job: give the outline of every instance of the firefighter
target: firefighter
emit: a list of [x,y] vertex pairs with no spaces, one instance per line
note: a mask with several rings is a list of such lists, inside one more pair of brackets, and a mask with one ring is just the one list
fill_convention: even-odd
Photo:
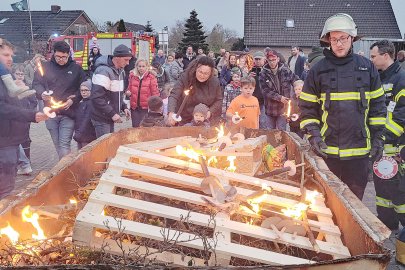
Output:
[[325,23],[320,40],[329,44],[330,48],[325,48],[322,54],[326,56],[311,68],[305,82],[303,90],[300,96],[299,104],[302,112],[302,120],[300,126],[309,137],[309,141],[314,152],[323,157],[330,170],[345,183],[358,198],[362,199],[367,182],[369,160],[379,159],[382,155],[384,143],[382,133],[384,129],[386,110],[384,93],[380,81],[378,72],[370,60],[353,53],[353,42],[358,39],[356,26],[351,16],[343,13],[338,13],[328,18]]
[[399,61],[394,61],[395,57],[395,48],[393,43],[387,40],[381,40],[373,44],[370,48],[370,57],[375,66],[379,70],[382,86],[385,92],[387,109],[386,129],[384,133],[385,139],[384,152],[384,156],[389,157],[393,157],[393,159],[385,159],[393,164],[394,171],[385,172],[389,175],[384,175],[379,178],[378,163],[375,167],[374,179],[376,194],[376,201],[378,217],[386,226],[392,230],[398,229],[398,221],[405,227],[405,165],[399,156],[401,150],[405,144],[404,125],[405,127],[405,70],[401,69]]

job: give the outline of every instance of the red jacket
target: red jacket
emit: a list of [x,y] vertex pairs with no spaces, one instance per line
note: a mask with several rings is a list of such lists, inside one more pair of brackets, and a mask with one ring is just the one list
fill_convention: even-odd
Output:
[[150,96],[158,96],[159,94],[157,80],[155,76],[149,72],[145,73],[141,82],[140,78],[132,72],[130,72],[129,80],[128,89],[131,93],[130,100],[130,105],[131,109],[137,108],[138,96],[138,92],[140,87],[140,105],[142,109],[147,109],[148,105],[147,101]]

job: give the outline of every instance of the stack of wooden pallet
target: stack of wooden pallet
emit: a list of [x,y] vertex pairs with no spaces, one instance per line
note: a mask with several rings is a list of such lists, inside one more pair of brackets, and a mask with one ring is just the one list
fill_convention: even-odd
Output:
[[[234,258],[251,262],[277,265],[314,263],[313,254],[318,254],[328,258],[343,258],[350,257],[349,249],[343,245],[339,228],[334,224],[332,212],[326,207],[323,197],[319,196],[307,211],[308,215],[307,225],[317,238],[312,241],[307,237],[285,232],[284,230],[270,229],[244,222],[234,218],[234,213],[224,211],[217,213],[214,217],[206,211],[198,211],[211,207],[206,201],[212,199],[201,191],[202,171],[200,164],[187,160],[171,157],[175,154],[168,154],[173,145],[189,143],[195,139],[188,137],[180,137],[166,140],[153,141],[121,146],[118,150],[116,157],[111,160],[97,187],[92,193],[87,203],[76,219],[73,237],[74,243],[100,249],[108,243],[110,253],[122,254],[122,250],[135,250],[139,254],[153,254],[147,258],[176,265],[188,265],[191,260],[194,265],[203,265],[207,263],[206,259],[166,251],[160,252],[156,249],[128,242],[119,247],[115,241],[105,237],[96,231],[106,230],[106,223],[111,231],[120,232],[136,237],[160,242],[176,239],[176,245],[195,250],[206,250],[209,242],[211,257],[207,264],[214,265],[231,265]],[[261,189],[264,185],[272,188],[272,192],[266,195],[262,203],[269,209],[278,210],[291,207],[299,203],[301,192],[300,188],[229,171],[210,167],[209,172],[223,181],[229,183],[236,187],[238,195],[247,196]],[[206,227],[214,231],[207,239],[201,239],[191,232],[174,229],[166,230],[159,224],[123,219],[118,222],[116,218],[103,213],[109,207],[148,215],[163,220],[184,221],[184,217],[194,226]],[[244,243],[238,243],[235,236],[248,237],[257,241],[270,242],[305,251],[308,256],[294,256],[298,253],[285,254]],[[157,197],[164,201],[174,201],[199,206],[191,210],[182,208],[178,202],[169,205],[149,200],[147,195]],[[262,145],[263,138],[247,139],[244,143],[253,147],[244,147],[252,152]],[[236,215],[248,218],[258,218],[258,215],[241,207]],[[116,191],[123,189],[139,194],[148,194],[134,198],[118,195]],[[248,152],[239,152],[246,156]],[[213,218],[216,222],[210,222]],[[253,152],[251,162],[254,156]]]

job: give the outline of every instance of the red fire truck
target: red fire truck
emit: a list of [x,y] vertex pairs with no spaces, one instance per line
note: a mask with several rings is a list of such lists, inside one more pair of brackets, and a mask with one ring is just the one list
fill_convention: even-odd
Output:
[[48,42],[48,52],[47,57],[49,60],[53,52],[53,46],[54,42],[63,40],[70,45],[73,58],[84,70],[88,70],[87,63],[90,50],[93,44],[97,44],[102,54],[107,55],[112,54],[115,47],[121,44],[123,44],[131,48],[135,56],[139,59],[148,59],[151,63],[155,50],[156,34],[148,32],[137,32],[135,33],[131,32],[109,33],[96,33],[92,32],[85,35],[66,35],[50,38]]

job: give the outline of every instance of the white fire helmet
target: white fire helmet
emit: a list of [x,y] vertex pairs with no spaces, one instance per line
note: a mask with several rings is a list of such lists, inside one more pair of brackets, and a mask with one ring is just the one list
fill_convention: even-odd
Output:
[[354,41],[358,40],[360,37],[357,36],[357,27],[351,16],[347,14],[343,13],[337,13],[326,20],[321,36],[320,40],[326,42],[326,43],[330,43],[328,36],[329,33],[335,31],[339,31],[344,32],[348,34],[353,37],[354,37]]

